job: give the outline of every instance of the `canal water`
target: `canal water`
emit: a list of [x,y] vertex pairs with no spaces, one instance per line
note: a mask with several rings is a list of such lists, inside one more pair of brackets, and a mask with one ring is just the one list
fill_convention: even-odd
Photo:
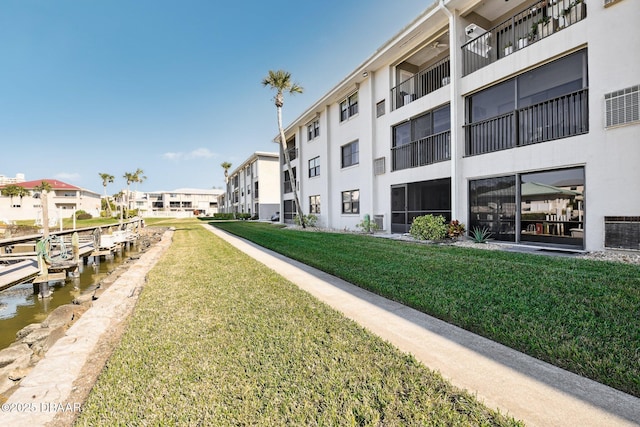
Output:
[[17,332],[29,324],[42,322],[53,310],[59,306],[71,303],[75,298],[85,294],[93,293],[97,284],[112,271],[127,260],[129,256],[138,253],[137,246],[132,246],[128,251],[116,252],[114,256],[100,259],[96,257],[88,257],[88,265],[80,264],[79,269],[79,277],[74,278],[68,277],[65,282],[55,283],[49,283],[49,288],[52,292],[51,297],[41,298],[33,292],[33,284],[29,282],[15,286],[0,292],[0,349],[4,349],[15,341]]

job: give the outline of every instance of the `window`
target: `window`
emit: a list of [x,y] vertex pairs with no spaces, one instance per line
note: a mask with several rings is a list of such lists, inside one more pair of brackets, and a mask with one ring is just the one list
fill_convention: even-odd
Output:
[[319,120],[315,120],[307,126],[308,138],[309,142],[310,141],[314,139],[320,135],[320,133]]
[[320,195],[313,195],[315,196],[310,196],[309,201],[310,210],[310,214],[320,214]]
[[284,172],[284,177],[283,181],[284,187],[284,193],[289,193],[293,192],[295,183],[296,181],[296,168],[292,168],[293,174],[293,179],[290,178],[290,175],[288,170]]
[[393,127],[392,152],[392,171],[426,165],[450,159],[450,105],[446,105]]
[[605,115],[606,127],[610,127],[640,121],[640,85],[636,85],[625,89],[610,93],[605,94]]
[[356,92],[340,103],[340,122],[344,121],[358,113],[358,93]]
[[412,223],[415,217],[431,214],[444,216],[446,220],[451,220],[451,178],[444,178],[442,179],[409,183],[405,184],[395,185],[391,187],[391,231],[394,233],[404,233],[409,232]]
[[320,164],[319,157],[316,157],[310,160],[309,161],[309,177],[315,177],[320,175]]
[[386,107],[386,103],[384,99],[376,104],[376,117],[380,117],[385,114]]
[[351,190],[342,192],[342,214],[359,214],[359,190]]
[[359,144],[357,140],[351,143],[341,147],[341,156],[342,162],[341,167],[345,168],[359,163]]
[[514,78],[467,97],[466,155],[477,155],[587,133],[588,121],[587,51],[585,49],[519,75]]

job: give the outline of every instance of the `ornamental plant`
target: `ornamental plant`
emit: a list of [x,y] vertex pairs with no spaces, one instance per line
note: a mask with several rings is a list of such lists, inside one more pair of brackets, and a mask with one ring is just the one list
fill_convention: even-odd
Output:
[[445,218],[440,215],[436,216],[432,215],[427,215],[414,218],[413,222],[409,231],[410,235],[419,240],[443,240],[447,235],[447,227]]
[[453,239],[456,239],[464,235],[465,231],[465,225],[457,220],[452,220],[448,225],[447,230],[447,236]]

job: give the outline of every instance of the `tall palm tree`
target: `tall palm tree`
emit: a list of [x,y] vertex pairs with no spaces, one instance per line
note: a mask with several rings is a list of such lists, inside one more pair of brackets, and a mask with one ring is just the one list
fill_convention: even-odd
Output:
[[233,165],[229,162],[225,161],[226,162],[221,163],[221,166],[224,170],[225,182],[227,182],[228,178],[228,171],[232,166]]
[[136,205],[137,194],[138,190],[138,184],[139,184],[143,182],[148,178],[144,175],[144,173],[143,169],[137,168],[135,172],[133,174],[134,181],[136,185],[135,187],[134,198],[134,205]]
[[130,204],[130,184],[136,182],[136,177],[135,173],[128,172],[124,172],[123,178],[125,178],[127,185],[126,202],[127,210],[131,209]]
[[102,180],[102,184],[104,188],[104,196],[106,203],[106,213],[107,217],[111,217],[112,215],[110,203],[109,198],[106,191],[107,185],[109,183],[113,183],[114,181],[114,176],[106,173],[99,173],[99,175]]
[[262,81],[262,86],[277,90],[274,100],[277,111],[277,118],[279,133],[279,137],[281,146],[290,177],[293,181],[293,193],[299,219],[302,227],[305,228],[305,224],[304,217],[298,196],[298,191],[296,181],[290,161],[290,157],[288,151],[284,131],[282,124],[282,109],[284,102],[284,93],[287,92],[292,95],[303,92],[303,88],[292,81],[290,73],[281,69],[276,71],[269,70],[268,75]]
[[52,189],[50,182],[42,181],[40,185],[34,187],[34,191],[39,192],[42,204],[42,208],[43,236],[44,239],[48,238],[49,234],[49,228],[48,205],[48,194]]

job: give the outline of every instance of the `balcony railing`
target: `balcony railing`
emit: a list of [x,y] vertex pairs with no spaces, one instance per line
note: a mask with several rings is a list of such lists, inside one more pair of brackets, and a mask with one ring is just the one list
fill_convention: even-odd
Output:
[[392,110],[399,108],[440,88],[450,83],[450,59],[447,57],[430,67],[419,72],[395,87],[391,89]]
[[582,2],[575,4],[575,0],[541,0],[484,33],[462,45],[463,67],[463,75],[467,75],[509,55],[517,50],[525,48],[531,44],[549,36],[561,29],[580,21],[586,17],[586,4]]
[[393,171],[422,166],[450,159],[450,131],[446,131],[441,133],[432,135],[422,139],[400,146],[391,148],[392,168]]
[[587,133],[589,129],[588,94],[588,88],[566,95],[472,124],[466,126],[466,155],[470,156],[548,141]]

